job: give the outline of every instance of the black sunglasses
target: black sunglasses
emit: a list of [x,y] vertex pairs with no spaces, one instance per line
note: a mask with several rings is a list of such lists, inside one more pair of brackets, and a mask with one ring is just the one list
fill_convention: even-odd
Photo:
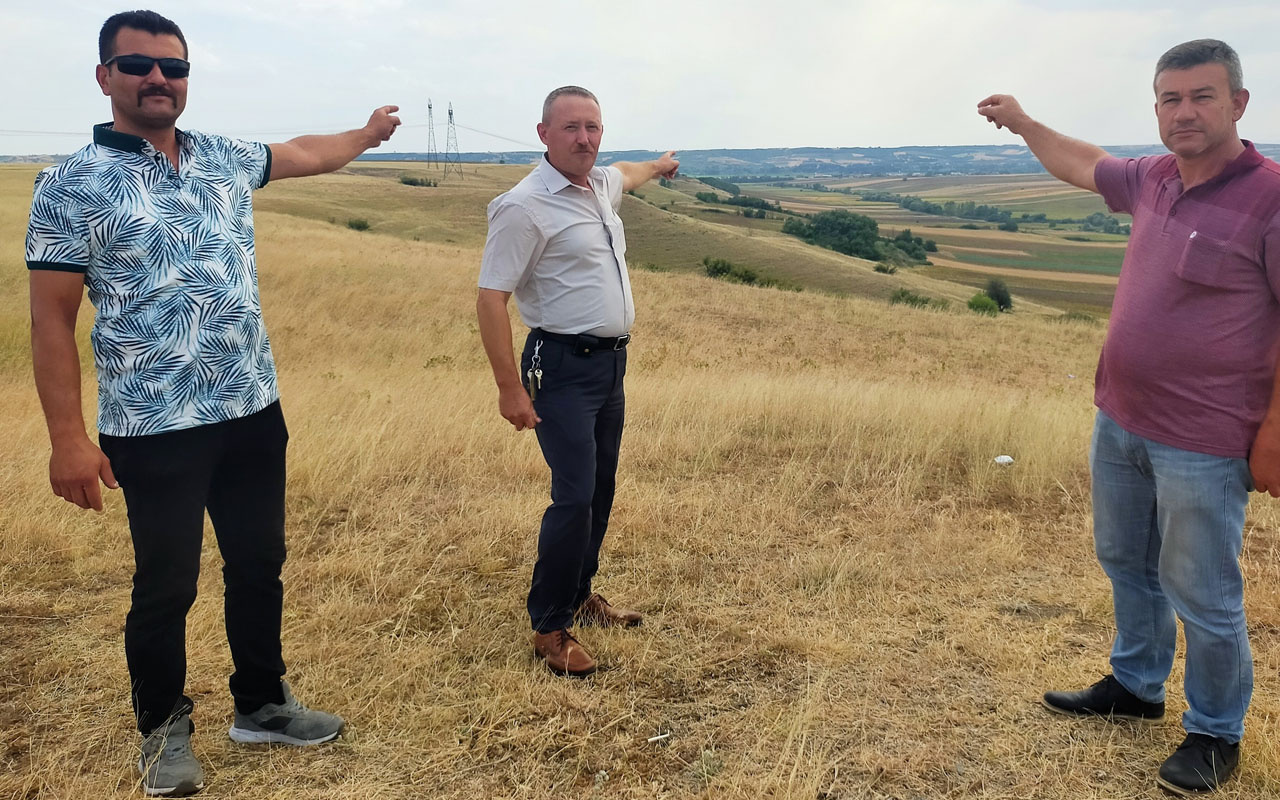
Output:
[[149,74],[157,63],[164,78],[175,79],[188,78],[190,70],[190,63],[184,59],[172,58],[154,58],[137,54],[115,56],[105,61],[103,65],[109,67],[114,63],[121,73],[136,76],[144,76]]

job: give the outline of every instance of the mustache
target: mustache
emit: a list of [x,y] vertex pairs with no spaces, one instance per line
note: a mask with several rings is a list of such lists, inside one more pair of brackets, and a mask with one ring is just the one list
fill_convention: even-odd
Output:
[[138,94],[138,102],[140,106],[145,98],[153,96],[164,96],[176,101],[172,92],[165,87],[161,86],[156,86],[141,90]]

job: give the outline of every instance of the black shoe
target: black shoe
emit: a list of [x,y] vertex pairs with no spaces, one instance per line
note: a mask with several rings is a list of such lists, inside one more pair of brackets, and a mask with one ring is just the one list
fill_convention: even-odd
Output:
[[1189,733],[1182,743],[1158,770],[1157,783],[1164,789],[1174,794],[1188,796],[1215,791],[1234,773],[1239,761],[1239,743],[1232,744],[1223,739],[1196,733]]
[[1143,701],[1124,688],[1112,675],[1107,675],[1102,680],[1083,690],[1075,692],[1046,692],[1042,700],[1043,705],[1052,712],[1071,716],[1098,716],[1113,720],[1131,720],[1149,722],[1161,721],[1164,716],[1164,702],[1152,703]]

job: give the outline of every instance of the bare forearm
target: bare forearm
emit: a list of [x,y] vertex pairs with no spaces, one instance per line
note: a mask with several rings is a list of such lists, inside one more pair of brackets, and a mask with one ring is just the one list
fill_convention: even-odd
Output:
[[503,293],[481,289],[477,301],[477,316],[483,346],[491,366],[498,389],[513,389],[522,386],[515,361],[512,345],[512,330],[506,306],[506,297]]
[[48,427],[51,442],[56,446],[64,442],[87,438],[81,402],[81,368],[74,330],[59,322],[32,322],[32,352],[35,382]]
[[367,150],[378,145],[381,141],[364,128],[360,128],[337,134],[323,135],[306,135],[289,140],[286,144],[296,149],[305,163],[307,172],[311,174],[321,174],[333,171],[342,167]]
[[660,174],[658,160],[643,162],[616,162],[612,165],[622,173],[623,179],[624,191],[630,191],[641,186]]
[[397,106],[384,106],[374,111],[365,127],[337,134],[300,136],[283,143],[270,145],[272,160],[269,179],[276,180],[321,174],[333,171],[343,166],[365,151],[389,139],[401,120],[391,114],[397,110]]
[[1081,188],[1096,192],[1097,188],[1094,172],[1098,162],[1109,155],[1097,146],[1061,134],[1031,118],[1012,95],[994,94],[979,102],[978,113],[985,117],[998,128],[1004,128],[1021,137],[1039,161],[1054,177]]
[[1096,192],[1097,188],[1094,178],[1094,170],[1098,162],[1108,156],[1107,152],[1098,146],[1064,135],[1034,120],[1028,120],[1017,130],[1032,152],[1050,174],[1059,179],[1083,189]]

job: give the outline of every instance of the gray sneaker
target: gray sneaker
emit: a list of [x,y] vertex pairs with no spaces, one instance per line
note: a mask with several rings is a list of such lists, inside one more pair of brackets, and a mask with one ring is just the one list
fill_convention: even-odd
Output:
[[345,723],[339,716],[310,709],[294,698],[286,681],[282,680],[281,686],[285,701],[280,704],[270,703],[250,714],[235,713],[234,723],[229,732],[230,739],[242,743],[278,743],[303,746],[319,744],[333,740],[342,732]]
[[139,765],[142,776],[142,787],[145,795],[175,797],[193,794],[204,787],[204,777],[202,767],[190,749],[190,738],[194,728],[189,715],[182,714],[144,737]]

